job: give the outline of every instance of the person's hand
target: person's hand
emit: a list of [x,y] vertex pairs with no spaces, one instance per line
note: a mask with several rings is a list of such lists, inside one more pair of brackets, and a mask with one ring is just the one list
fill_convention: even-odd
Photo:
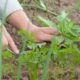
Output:
[[3,27],[2,36],[2,42],[3,50],[6,46],[10,47],[10,48],[14,53],[18,54],[19,52],[19,51],[16,46],[13,40],[10,35],[7,31],[5,27]]
[[52,38],[56,30],[51,28],[43,27],[38,27],[31,23],[31,22],[23,10],[18,10],[12,13],[12,14],[8,16],[8,22],[13,25],[19,29],[23,29],[27,31],[32,32],[35,34],[36,38],[36,42],[40,42],[47,41],[47,42],[51,41]]
[[53,36],[57,30],[54,29],[49,27],[38,27],[32,24],[33,25],[30,25],[29,31],[34,33],[36,38],[36,42],[42,42],[47,41],[45,42],[50,42],[53,37]]

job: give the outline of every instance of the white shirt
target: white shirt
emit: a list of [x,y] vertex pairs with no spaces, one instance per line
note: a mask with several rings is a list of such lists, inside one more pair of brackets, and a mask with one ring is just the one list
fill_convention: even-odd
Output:
[[[23,9],[18,1],[18,0],[0,0],[0,18],[3,16],[5,7],[6,6],[6,11],[5,10],[6,17],[10,15],[12,13],[17,10],[21,10],[20,9],[22,10]],[[6,5],[6,1],[7,1],[7,5]]]

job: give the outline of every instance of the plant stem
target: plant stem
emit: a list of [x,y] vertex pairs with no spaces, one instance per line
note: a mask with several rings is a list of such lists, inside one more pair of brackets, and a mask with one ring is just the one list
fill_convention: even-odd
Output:
[[[2,31],[0,29],[0,80],[2,79]],[[1,27],[1,26],[0,25],[0,27]]]
[[3,12],[2,21],[0,21],[0,80],[2,80],[2,32],[3,24],[5,24],[6,20],[6,15],[7,3],[9,1],[6,0],[5,5]]
[[47,55],[47,59],[45,63],[43,68],[43,72],[42,79],[40,80],[47,80],[48,71],[49,65],[51,59],[51,55],[53,51],[54,42],[53,38],[50,46],[50,49]]
[[[36,64],[30,63],[29,65],[28,63],[28,68],[29,72],[30,80],[38,80],[38,64]],[[32,66],[33,66],[33,67],[32,68]]]
[[[20,80],[21,76],[22,66],[23,62],[22,64],[21,60],[19,60],[18,65],[18,69],[17,80]],[[20,56],[22,56],[25,48],[26,42],[23,38],[22,42],[23,40],[23,46],[22,50],[20,54]]]
[[47,9],[45,10],[42,8],[38,6],[30,5],[23,4],[22,6],[24,7],[28,7],[35,8],[39,9],[43,11],[51,14],[52,15],[57,16],[58,14],[51,11]]

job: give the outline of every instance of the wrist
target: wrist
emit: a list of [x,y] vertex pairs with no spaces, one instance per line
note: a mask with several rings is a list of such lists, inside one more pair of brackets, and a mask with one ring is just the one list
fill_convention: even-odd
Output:
[[22,10],[18,10],[12,13],[12,14],[8,16],[8,22],[12,25],[18,28],[19,29],[26,29],[29,25],[31,23],[29,19],[26,15],[24,11]]
[[8,19],[9,23],[15,26],[19,29],[22,29],[32,32],[36,31],[34,30],[39,28],[37,27],[31,23],[31,22],[23,10],[18,10],[20,11],[16,11],[9,16]]
[[25,29],[28,31],[33,32],[39,29],[39,28],[30,22],[26,25]]

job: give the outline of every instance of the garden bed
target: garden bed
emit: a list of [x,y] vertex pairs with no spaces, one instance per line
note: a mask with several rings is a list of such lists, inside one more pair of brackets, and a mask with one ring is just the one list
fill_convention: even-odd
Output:
[[[76,1],[77,0],[57,0],[53,2],[53,0],[44,0],[45,2],[46,4],[47,2],[48,8],[50,11],[54,11],[54,13],[58,13],[62,11],[64,11],[70,14],[69,16],[73,22],[77,25],[80,25],[80,11],[75,9]],[[76,68],[74,71],[75,74],[72,73],[73,69],[70,70],[69,68],[67,69],[65,69],[65,72],[63,69],[59,69],[59,68],[56,64],[56,60],[55,62],[53,61],[52,60],[50,64],[51,66],[48,71],[49,71],[50,75],[49,73],[49,78],[48,80],[76,80],[80,80],[80,70],[79,66],[77,67]],[[17,58],[16,56],[12,58],[12,54],[10,57],[9,55],[7,60],[4,56],[3,64],[4,64],[3,66],[5,67],[3,71],[5,71],[2,73],[5,73],[3,77],[3,80],[18,80],[15,78],[17,74],[18,66]],[[52,17],[54,16],[50,13],[46,13],[45,11],[29,6],[31,7],[24,7],[24,9],[27,14],[33,23],[38,26],[41,27],[41,25],[37,22],[36,17],[37,16],[39,15],[46,19],[53,20],[51,21],[56,22],[55,17]],[[22,38],[21,36],[17,34],[17,30],[13,27],[11,25],[7,24],[6,27],[7,25],[7,30],[9,31],[13,38],[15,42],[19,49],[23,48],[22,47]],[[29,64],[24,64],[22,67],[21,80],[30,80],[30,78],[29,71],[28,71],[26,66]],[[27,0],[26,3],[26,4],[33,5],[34,5],[34,0]],[[39,77],[39,79],[42,74],[42,69],[40,68],[38,72]],[[54,79],[54,74],[55,74],[55,78],[56,77],[59,77]],[[55,72],[56,72],[57,72],[56,75]],[[25,50],[27,50],[26,48]],[[10,68],[9,66],[10,64]],[[34,75],[34,72],[33,73]],[[78,76],[78,79],[77,78]]]

